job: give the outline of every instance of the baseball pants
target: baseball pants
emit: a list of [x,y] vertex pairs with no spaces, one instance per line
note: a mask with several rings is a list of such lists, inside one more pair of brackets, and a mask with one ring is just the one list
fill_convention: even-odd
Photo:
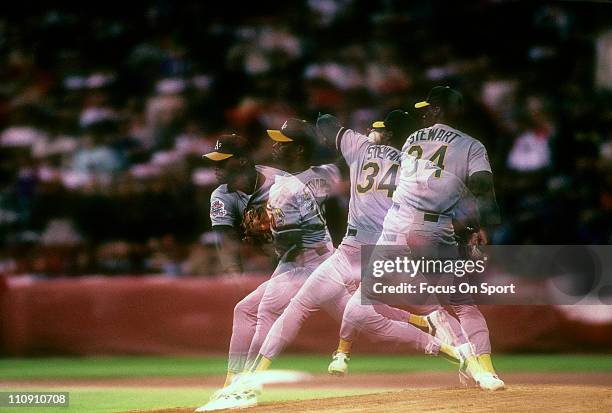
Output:
[[[467,339],[471,342],[475,355],[487,354],[491,354],[491,349],[488,326],[484,317],[478,307],[474,304],[473,297],[469,294],[458,293],[450,295],[450,305],[457,316],[463,333]],[[436,226],[425,223],[421,225],[415,225],[409,234],[408,240],[408,244],[416,256],[419,256],[419,250],[422,246],[427,250],[432,246],[436,246],[441,257],[459,257],[458,247],[455,242],[451,246],[436,230]],[[455,283],[462,281],[455,277]]]
[[[344,241],[339,247],[334,254],[316,269],[303,286],[280,317],[275,322],[261,348],[260,353],[268,359],[272,359],[278,356],[288,344],[294,340],[306,319],[321,308],[338,321],[342,320],[345,308],[360,282],[361,244]],[[400,321],[407,321],[409,313],[390,307],[379,310],[387,317]]]
[[314,249],[305,249],[293,260],[280,262],[269,280],[263,283],[235,306],[231,339],[229,349],[228,371],[235,373],[242,372],[249,363],[255,360],[263,342],[275,320],[280,316],[291,300],[304,284],[313,271],[332,254],[334,247],[330,244],[325,247]]
[[355,341],[360,333],[364,333],[369,338],[374,341],[409,345],[419,351],[429,354],[438,354],[440,346],[439,340],[431,335],[408,323],[408,312],[389,306],[383,305],[361,304],[361,289],[359,288],[347,303],[343,316],[340,332],[340,338],[347,341]]
[[[458,247],[453,235],[452,224],[450,217],[439,215],[437,223],[426,220],[423,213],[412,208],[395,204],[385,217],[383,234],[379,240],[378,245],[408,245],[412,254],[418,256],[431,254],[432,248],[438,256],[455,258],[459,256]],[[459,320],[458,326],[453,317],[448,317],[453,331],[462,343],[466,338],[471,342],[476,355],[489,354],[491,350],[488,327],[486,321],[470,295],[457,293],[450,296],[450,303]],[[395,231],[387,231],[390,227]]]
[[304,321],[315,312],[322,308],[338,321],[340,321],[345,307],[352,294],[357,288],[360,278],[360,250],[359,245],[343,242],[335,252],[315,270],[297,294],[291,301],[286,309],[273,325],[261,348],[260,353],[268,359],[272,359],[279,355],[287,345],[293,341],[299,332]]

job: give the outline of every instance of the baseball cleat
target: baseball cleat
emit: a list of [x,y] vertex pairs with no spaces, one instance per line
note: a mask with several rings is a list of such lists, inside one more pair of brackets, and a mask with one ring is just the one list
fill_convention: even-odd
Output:
[[460,360],[459,377],[460,383],[466,387],[477,386],[484,390],[494,391],[505,389],[505,383],[497,376],[484,370],[478,362],[474,354],[470,343],[466,343],[455,348]]
[[505,388],[505,384],[498,376],[488,372],[483,372],[476,375],[474,379],[477,383],[481,389],[485,390],[494,391],[501,390]]
[[328,373],[335,376],[344,376],[348,371],[348,362],[350,358],[347,354],[340,352],[335,352],[333,355],[333,361],[329,364],[328,369]]
[[256,394],[260,394],[262,391],[262,384],[254,381],[250,376],[253,373],[240,373],[242,374],[237,374],[229,385],[218,390],[212,394],[209,400],[209,403],[215,400],[226,398],[232,395],[239,394],[251,391]]
[[[225,386],[227,387],[223,387],[213,393],[210,397],[209,401],[215,400],[221,397],[226,396],[231,393],[231,390],[229,391],[226,389],[230,386]],[[234,377],[234,381],[236,378],[237,377]]]
[[220,390],[221,395],[225,395],[240,394],[245,393],[252,392],[256,394],[261,394],[263,387],[263,380],[258,380],[259,376],[259,373],[244,372],[238,375],[232,380],[231,384],[224,388]]
[[241,394],[245,392],[254,392],[256,395],[261,393],[265,384],[284,383],[293,383],[306,381],[312,378],[310,374],[299,371],[287,370],[264,370],[266,371],[245,372],[236,376],[229,385],[214,394],[218,397],[233,394]]
[[494,391],[499,390],[505,389],[505,383],[497,375],[487,372],[480,373],[476,373],[475,378],[469,375],[465,370],[460,369],[459,374],[459,378],[460,384],[464,387],[478,387],[484,390]]
[[226,394],[208,402],[207,404],[196,409],[194,412],[204,412],[228,409],[241,409],[257,406],[257,396],[255,392],[251,391],[245,391],[245,392]]
[[456,337],[451,328],[449,323],[447,319],[447,314],[445,310],[436,310],[424,317],[427,321],[428,325],[429,334],[437,338],[444,343],[449,345],[454,346],[456,341]]
[[[473,373],[478,373],[474,371],[474,364],[475,364],[472,360],[474,354],[470,343],[466,343],[462,345],[455,347],[456,352],[458,357],[460,361],[459,372],[459,380],[461,384],[465,387],[474,387],[478,385],[473,377]],[[468,364],[470,364],[470,371],[468,371]]]

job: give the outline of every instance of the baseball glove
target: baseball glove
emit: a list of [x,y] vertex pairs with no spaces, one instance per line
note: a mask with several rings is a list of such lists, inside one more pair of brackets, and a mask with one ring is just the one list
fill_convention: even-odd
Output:
[[243,241],[251,243],[267,243],[272,241],[272,234],[270,228],[270,222],[265,206],[251,208],[245,211],[242,224],[244,235]]

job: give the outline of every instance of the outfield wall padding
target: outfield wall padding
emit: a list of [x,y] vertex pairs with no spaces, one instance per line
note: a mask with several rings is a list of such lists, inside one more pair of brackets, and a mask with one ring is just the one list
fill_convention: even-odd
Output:
[[[48,280],[34,280],[24,277],[0,280],[0,343],[2,354],[11,356],[51,355],[182,354],[196,354],[225,353],[229,342],[234,305],[267,278],[262,276],[247,276],[235,279],[221,278],[191,278],[173,279],[156,276],[89,277]],[[549,306],[488,306],[481,307],[488,321],[494,351],[609,351],[612,347],[612,323],[594,324],[570,319],[563,310]],[[302,352],[332,353],[337,343],[338,325],[323,312],[306,321],[302,332],[287,351]],[[364,338],[355,347],[355,351],[372,353],[399,352],[411,352],[404,346],[373,343]]]

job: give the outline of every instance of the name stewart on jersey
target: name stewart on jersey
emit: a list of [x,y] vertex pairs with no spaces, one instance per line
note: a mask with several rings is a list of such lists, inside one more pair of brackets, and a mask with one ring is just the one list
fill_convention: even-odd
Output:
[[439,127],[433,127],[419,130],[410,135],[407,140],[406,144],[411,145],[416,142],[421,141],[437,141],[444,142],[449,144],[456,138],[460,136],[459,134],[453,131],[449,130]]
[[401,152],[394,148],[389,146],[381,145],[372,145],[367,148],[366,153],[366,160],[377,159],[384,159],[389,160],[393,162],[401,162]]

